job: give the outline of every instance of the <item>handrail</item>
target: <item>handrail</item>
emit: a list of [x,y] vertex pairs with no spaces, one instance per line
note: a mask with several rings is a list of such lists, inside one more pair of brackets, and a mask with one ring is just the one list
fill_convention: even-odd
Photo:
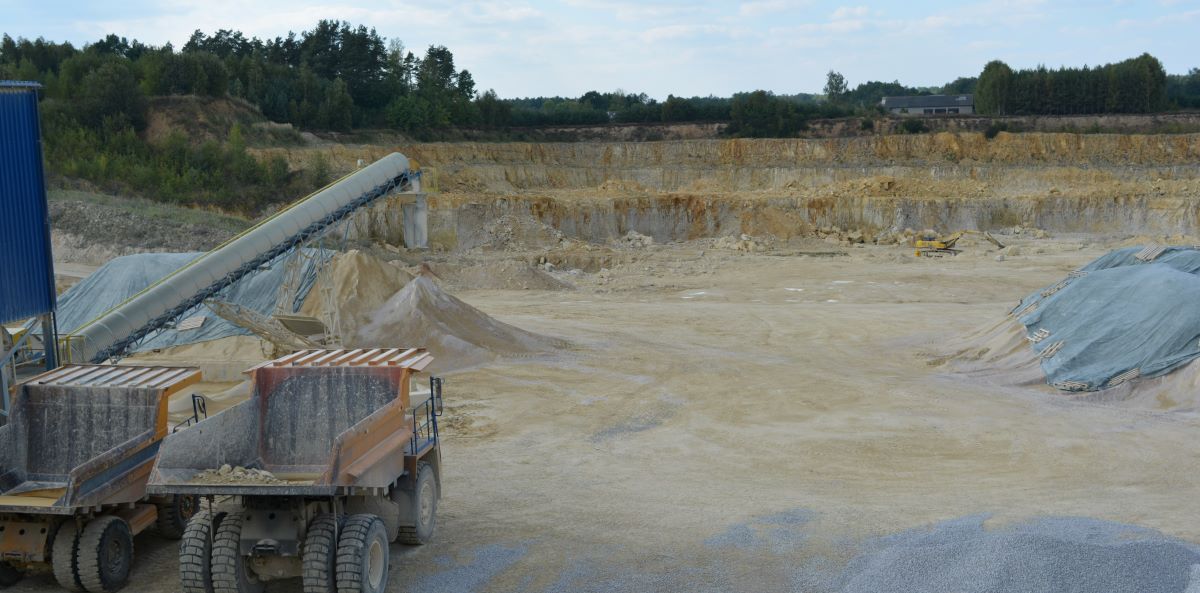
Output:
[[[442,391],[443,379],[439,377],[430,377],[430,397],[412,409],[413,427],[413,434],[410,440],[410,455],[414,457],[418,456],[430,447],[438,444],[439,434],[437,419],[443,412]],[[423,421],[420,416],[424,416]]]
[[176,432],[185,427],[191,426],[208,417],[207,412],[207,399],[204,395],[197,393],[191,394],[193,413],[191,417],[175,425],[172,430],[172,433]]

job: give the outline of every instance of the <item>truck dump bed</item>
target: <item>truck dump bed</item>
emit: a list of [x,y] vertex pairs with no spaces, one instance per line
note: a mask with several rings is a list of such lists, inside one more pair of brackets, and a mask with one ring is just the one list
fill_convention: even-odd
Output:
[[[234,495],[239,494],[321,496],[352,493],[387,487],[405,471],[405,461],[421,453],[418,439],[419,417],[409,413],[410,375],[425,368],[434,359],[426,350],[412,349],[305,350],[248,370],[253,384],[252,397],[164,440],[150,479],[149,492],[163,494]],[[269,471],[275,479],[216,472],[224,465]]]
[[145,483],[162,439],[167,433],[167,404],[171,395],[200,380],[200,370],[191,368],[83,365],[68,365],[33,378],[22,385],[13,403],[11,421],[0,428],[0,511],[46,514],[73,514],[78,508],[133,502],[144,497]]

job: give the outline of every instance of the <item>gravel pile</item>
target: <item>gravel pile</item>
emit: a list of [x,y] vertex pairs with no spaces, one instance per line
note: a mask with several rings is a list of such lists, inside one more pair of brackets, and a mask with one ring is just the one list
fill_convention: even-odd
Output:
[[242,467],[234,467],[226,464],[217,469],[209,469],[199,473],[190,480],[191,483],[214,485],[273,485],[286,483],[277,478],[269,471]]
[[1083,518],[1045,518],[993,529],[984,528],[985,515],[948,521],[929,528],[912,530],[874,540],[848,565],[835,589],[843,593],[875,593],[888,591],[922,593],[1191,593],[1200,583],[1192,583],[1193,568],[1200,564],[1200,546],[1169,538],[1154,530]]

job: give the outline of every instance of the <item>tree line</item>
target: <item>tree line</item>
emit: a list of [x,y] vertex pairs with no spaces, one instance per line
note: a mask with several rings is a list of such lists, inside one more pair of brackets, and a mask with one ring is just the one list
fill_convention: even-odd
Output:
[[429,46],[422,56],[407,50],[400,40],[383,38],[375,29],[322,19],[310,30],[270,39],[248,38],[238,31],[195,32],[182,47],[154,46],[112,35],[81,47],[44,40],[0,38],[0,78],[40,81],[44,86],[42,108],[46,151],[52,173],[86,180],[106,189],[136,193],[166,201],[208,205],[249,215],[328,181],[328,167],[319,165],[308,171],[290,171],[283,159],[258,159],[246,151],[255,131],[236,127],[224,137],[200,142],[177,131],[151,139],[147,131],[150,98],[182,95],[245,100],[272,121],[290,123],[300,129],[343,133],[361,129],[398,129],[421,141],[442,137],[456,129],[486,129],[496,138],[511,137],[515,128],[622,123],[720,122],[728,135],[742,137],[786,137],[800,135],[814,118],[862,117],[864,129],[881,113],[881,97],[946,93],[975,93],[978,111],[987,114],[1145,113],[1170,109],[1200,109],[1200,68],[1181,75],[1166,75],[1160,62],[1149,54],[1101,67],[1014,70],[999,60],[988,63],[980,76],[959,78],[940,87],[908,87],[899,82],[865,81],[852,87],[840,73],[829,71],[823,94],[779,95],[761,90],[724,97],[668,97],[661,101],[641,93],[590,91],[578,97],[501,98],[493,91],[478,92],[471,72],[457,67],[452,52],[444,46]]
[[1138,57],[1096,67],[1047,69],[1043,66],[1015,71],[1002,61],[989,61],[980,75],[975,96],[976,108],[980,113],[999,115],[1059,115],[1113,113],[1152,113],[1168,109],[1168,78],[1160,61],[1148,53]]
[[177,131],[151,141],[147,133],[149,97],[173,95],[244,99],[257,107],[267,118],[307,129],[345,132],[364,127],[387,127],[417,132],[444,127],[479,125],[474,83],[468,70],[457,70],[447,48],[433,45],[420,59],[397,41],[385,42],[374,30],[334,21],[321,21],[312,30],[264,41],[223,30],[210,35],[197,31],[179,51],[170,45],[155,47],[112,35],[82,48],[43,40],[0,38],[0,78],[40,81],[45,148],[51,174],[86,180],[105,190],[135,193],[164,201],[213,206],[248,215],[327,183],[328,168],[319,164],[304,172],[290,171],[283,158],[259,159],[246,152],[246,131],[236,125],[226,138],[196,142]]

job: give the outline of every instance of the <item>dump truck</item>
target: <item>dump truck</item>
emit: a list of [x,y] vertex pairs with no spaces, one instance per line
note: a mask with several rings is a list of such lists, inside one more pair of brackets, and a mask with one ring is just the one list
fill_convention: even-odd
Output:
[[442,406],[440,378],[429,378],[429,390],[410,406],[415,379],[434,359],[425,349],[303,350],[249,369],[252,397],[164,440],[147,489],[156,495],[201,496],[201,508],[189,523],[180,546],[179,567],[182,591],[186,593],[261,593],[268,581],[300,577],[305,593],[375,593],[384,591],[388,580],[389,543],[423,544],[433,536],[440,493],[441,462],[437,422]]
[[201,372],[194,368],[94,365],[67,365],[32,378],[20,385],[15,394],[8,423],[0,427],[0,586],[12,585],[28,572],[52,572],[59,584],[68,591],[114,592],[126,584],[134,557],[133,536],[153,526],[166,536],[180,539],[199,503],[198,497],[186,495],[147,496],[146,485],[158,450],[169,429],[167,410],[169,397],[200,380]]

